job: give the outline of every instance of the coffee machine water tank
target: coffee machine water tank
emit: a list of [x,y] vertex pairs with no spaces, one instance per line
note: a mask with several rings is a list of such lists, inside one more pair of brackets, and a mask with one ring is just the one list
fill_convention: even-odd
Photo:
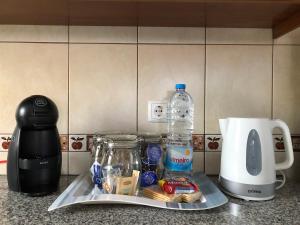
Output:
[[54,102],[45,96],[38,95],[34,95],[23,100],[18,107],[16,113],[16,118],[17,124],[12,137],[12,141],[9,148],[7,162],[7,177],[9,189],[13,191],[25,193],[35,196],[45,195],[57,190],[61,171],[61,162],[62,158],[61,153],[59,136],[56,124],[58,117],[58,111]]

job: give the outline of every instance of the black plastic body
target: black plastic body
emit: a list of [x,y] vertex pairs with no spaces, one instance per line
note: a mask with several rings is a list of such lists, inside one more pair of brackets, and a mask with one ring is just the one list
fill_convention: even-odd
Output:
[[61,163],[62,159],[60,147],[60,143],[58,131],[56,125],[58,118],[58,111],[56,106],[48,97],[36,95],[23,100],[18,107],[16,114],[17,125],[13,134],[8,153],[7,166],[7,176],[9,189],[13,191],[26,193],[32,195],[44,195],[56,191],[58,187],[61,170]]

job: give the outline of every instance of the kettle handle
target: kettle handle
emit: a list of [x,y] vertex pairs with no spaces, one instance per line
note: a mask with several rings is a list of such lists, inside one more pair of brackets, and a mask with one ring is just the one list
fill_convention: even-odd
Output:
[[285,154],[286,158],[284,162],[278,163],[275,164],[275,170],[283,170],[287,169],[291,167],[294,161],[293,148],[292,144],[291,135],[288,127],[286,123],[282,121],[277,119],[272,121],[272,127],[273,129],[277,127],[282,129],[283,133],[285,150]]

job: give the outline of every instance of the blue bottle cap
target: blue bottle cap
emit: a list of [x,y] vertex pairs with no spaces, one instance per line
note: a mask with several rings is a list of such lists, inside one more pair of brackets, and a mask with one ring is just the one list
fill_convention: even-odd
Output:
[[176,84],[176,89],[185,89],[186,87],[186,85],[184,84]]

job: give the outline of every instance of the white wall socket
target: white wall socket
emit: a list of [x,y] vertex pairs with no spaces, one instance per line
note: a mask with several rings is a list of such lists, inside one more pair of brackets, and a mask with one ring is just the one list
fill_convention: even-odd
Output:
[[166,101],[148,101],[148,121],[151,122],[156,123],[154,122],[161,123],[166,123],[167,121],[167,110],[168,102]]

